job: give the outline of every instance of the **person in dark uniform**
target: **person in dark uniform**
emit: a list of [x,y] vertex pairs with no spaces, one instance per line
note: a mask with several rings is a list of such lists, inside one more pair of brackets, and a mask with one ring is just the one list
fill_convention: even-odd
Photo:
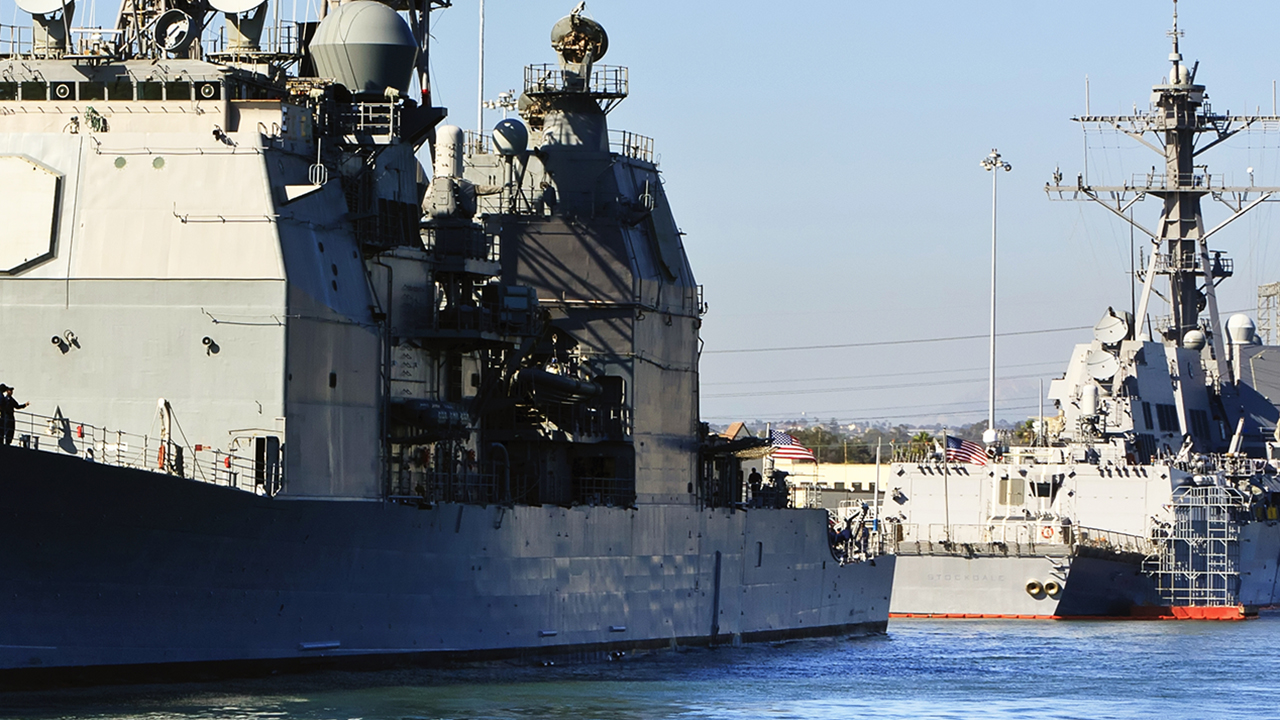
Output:
[[4,384],[0,384],[0,439],[5,447],[11,445],[16,426],[15,410],[28,407],[29,403],[19,404],[13,397],[13,388]]
[[[753,467],[748,478],[748,487],[750,491],[750,497],[754,503],[757,499],[763,483],[763,479],[758,469]],[[1280,425],[1278,425],[1277,435],[1280,435]]]

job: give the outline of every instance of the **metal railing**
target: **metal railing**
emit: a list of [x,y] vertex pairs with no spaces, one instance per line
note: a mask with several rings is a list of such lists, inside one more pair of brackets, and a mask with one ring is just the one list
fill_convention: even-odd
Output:
[[1226,187],[1224,174],[1198,173],[1179,173],[1175,174],[1155,173],[1139,173],[1133,175],[1129,187],[1136,189],[1160,190],[1193,188],[1210,189],[1221,189]]
[[493,262],[498,262],[501,258],[500,251],[501,247],[496,236],[489,235],[479,226],[464,228],[440,228],[428,226],[420,228],[420,235],[424,248],[429,251],[443,254]]
[[652,138],[627,131],[609,129],[610,150],[618,154],[651,163],[654,161],[654,142]]
[[572,487],[573,499],[575,503],[595,506],[600,505],[612,507],[636,507],[636,486],[634,478],[600,477],[577,476],[572,478]]
[[1155,547],[1150,538],[1113,531],[1061,523],[1056,521],[1020,521],[1016,522],[995,522],[987,524],[902,524],[898,538],[900,542],[946,543],[961,544],[990,544],[994,543],[1028,545],[1081,546],[1116,552],[1128,552],[1150,555]]
[[340,106],[327,120],[333,124],[332,130],[345,137],[363,141],[368,140],[382,144],[391,142],[399,134],[399,110],[393,102],[356,102]]
[[[1155,269],[1156,273],[1173,271],[1192,272],[1198,272],[1202,270],[1201,257],[1198,251],[1177,256],[1165,253],[1157,254]],[[1214,277],[1228,277],[1234,274],[1234,261],[1230,258],[1219,255],[1210,257],[1210,266]]]
[[282,22],[265,27],[256,51],[245,48],[228,48],[229,37],[225,25],[219,27],[216,35],[202,39],[201,44],[206,55],[250,59],[256,56],[273,55],[295,56],[300,54],[299,28],[295,22]]
[[0,24],[0,57],[28,55],[33,51],[34,43],[33,30],[32,26],[20,26],[5,24]]
[[465,154],[469,156],[474,155],[495,154],[493,139],[491,135],[470,130],[466,130],[464,142]]
[[497,472],[464,471],[452,472],[413,470],[407,468],[397,475],[391,493],[391,500],[409,500],[431,502],[445,502],[471,504],[491,504],[507,501]]
[[1106,550],[1121,553],[1133,553],[1148,555],[1155,551],[1155,546],[1151,538],[1136,535],[1088,527],[1078,526],[1075,528],[1077,535],[1076,544],[1101,550]]
[[535,95],[553,93],[580,92],[603,98],[622,98],[628,94],[628,68],[620,66],[593,65],[589,78],[584,78],[576,73],[562,69],[558,65],[546,64],[525,66],[524,91]]
[[27,449],[81,458],[86,461],[117,467],[145,470],[233,488],[258,494],[271,494],[279,488],[269,487],[258,479],[260,468],[254,460],[202,445],[186,445],[172,440],[166,441],[158,437],[108,429],[62,417],[55,417],[19,412],[15,414],[14,444]]

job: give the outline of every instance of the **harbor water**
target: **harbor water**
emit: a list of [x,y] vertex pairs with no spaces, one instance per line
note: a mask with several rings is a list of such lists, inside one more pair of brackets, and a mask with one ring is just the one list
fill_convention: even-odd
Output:
[[711,649],[679,649],[592,663],[494,663],[446,669],[412,668],[371,672],[335,671],[207,683],[16,692],[0,695],[0,715],[27,718],[184,718],[362,720],[505,720],[516,718],[643,720],[654,718],[1083,718],[1145,718],[1280,717],[1280,695],[1275,678],[1280,665],[1280,614],[1245,622],[893,620],[888,635],[856,639],[823,639]]

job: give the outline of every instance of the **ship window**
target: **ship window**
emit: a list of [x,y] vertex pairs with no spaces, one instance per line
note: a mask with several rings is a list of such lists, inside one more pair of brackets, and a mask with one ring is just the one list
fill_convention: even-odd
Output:
[[1137,435],[1136,442],[1136,448],[1138,452],[1138,459],[1140,463],[1149,463],[1156,452],[1156,441],[1153,435],[1143,433]]
[[1176,406],[1165,404],[1157,404],[1156,408],[1157,412],[1157,418],[1160,431],[1175,431],[1179,430],[1179,425]]
[[1192,434],[1196,437],[1208,439],[1210,433],[1207,413],[1203,410],[1191,410],[1189,414],[1190,418]]
[[1049,498],[1052,494],[1052,483],[1048,482],[1033,482],[1031,485],[1033,495],[1040,498]]
[[0,100],[18,100],[18,84],[14,82],[0,82]]
[[22,100],[48,100],[48,89],[46,83],[37,81],[32,82],[22,82],[20,88]]
[[165,96],[167,100],[191,100],[191,83],[184,81],[177,81],[165,83]]
[[79,100],[104,100],[106,95],[105,83],[86,81],[79,83]]
[[336,388],[337,382],[337,374],[332,371],[329,375],[329,388]]
[[1146,429],[1150,430],[1154,428],[1152,420],[1150,402],[1142,402],[1142,408]]
[[137,100],[163,100],[163,87],[162,83],[150,81],[137,82]]
[[127,78],[114,81],[106,84],[107,96],[108,100],[133,100],[133,85]]
[[1024,504],[1026,481],[1020,477],[1015,478],[1001,478],[999,485],[1000,504],[1014,506]]
[[756,567],[762,567],[763,550],[763,546],[762,542],[758,541],[757,544],[757,550]]
[[201,82],[195,84],[195,88],[197,99],[206,100],[214,100],[219,99],[221,86],[215,82]]

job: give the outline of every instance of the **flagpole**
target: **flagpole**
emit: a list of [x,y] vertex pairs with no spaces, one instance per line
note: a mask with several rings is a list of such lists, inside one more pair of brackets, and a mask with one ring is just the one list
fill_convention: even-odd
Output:
[[882,438],[878,437],[877,442],[876,455],[875,484],[873,490],[874,523],[879,539],[881,550],[883,550],[884,533],[885,529],[881,516],[881,509],[880,491],[881,483],[880,479],[881,451]]
[[991,267],[990,330],[989,343],[989,387],[988,428],[983,434],[984,443],[991,446],[999,439],[994,426],[995,420],[995,363],[996,305],[997,195],[997,179],[999,170],[1010,171],[1012,166],[1003,160],[999,152],[993,148],[990,154],[981,162],[981,166],[992,174]]
[[767,466],[769,473],[766,477],[771,479],[773,471],[775,467],[773,455],[771,423],[766,423],[766,439],[768,439],[770,444],[770,453],[765,457],[768,461]]
[[947,456],[947,450],[948,428],[944,427],[943,432],[943,449],[944,483],[944,537],[946,542],[950,542],[949,500],[949,464]]
[[1039,423],[1036,429],[1035,440],[1035,445],[1041,445],[1040,441],[1044,432],[1044,410],[1043,401],[1044,397],[1043,388],[1043,377],[1039,381]]

